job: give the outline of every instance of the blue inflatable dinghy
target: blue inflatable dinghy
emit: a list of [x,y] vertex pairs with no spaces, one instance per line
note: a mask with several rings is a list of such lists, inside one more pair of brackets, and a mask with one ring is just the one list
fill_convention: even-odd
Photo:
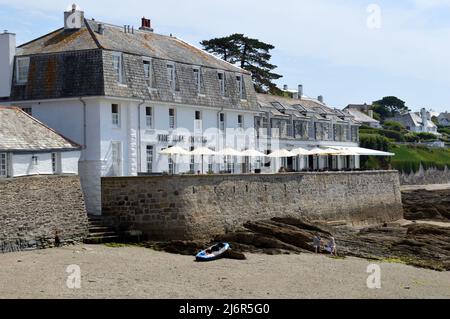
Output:
[[198,253],[196,256],[196,260],[202,262],[207,261],[211,261],[216,260],[222,257],[225,252],[230,249],[230,245],[227,243],[219,243],[215,245]]

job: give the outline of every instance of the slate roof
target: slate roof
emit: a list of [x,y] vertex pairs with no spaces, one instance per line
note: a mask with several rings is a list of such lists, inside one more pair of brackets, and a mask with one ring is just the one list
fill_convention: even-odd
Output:
[[[19,48],[18,55],[28,55],[97,49],[101,49],[126,53],[183,63],[248,74],[249,72],[222,60],[206,52],[175,37],[168,36],[146,31],[134,30],[134,33],[125,33],[122,27],[117,26],[97,21],[85,19],[81,29],[74,31],[69,31],[62,28],[30,42],[22,45]],[[104,25],[104,30],[103,34],[98,33],[99,24]]]
[[379,124],[380,123],[378,120],[374,119],[366,114],[356,109],[350,108],[346,109],[346,111],[356,119],[356,121],[363,123],[375,123]]
[[278,103],[285,107],[287,113],[302,117],[307,116],[315,119],[324,121],[333,118],[337,122],[344,122],[349,121],[355,122],[354,118],[351,114],[343,112],[339,110],[331,108],[325,104],[315,99],[304,97],[301,99],[296,99],[266,94],[257,94],[257,100],[262,110],[271,110],[275,109],[273,103]]
[[17,152],[21,152],[34,151],[38,152],[47,151],[73,151],[81,149],[81,146],[69,140],[43,124],[20,109],[15,107],[4,107],[0,106],[0,151]]

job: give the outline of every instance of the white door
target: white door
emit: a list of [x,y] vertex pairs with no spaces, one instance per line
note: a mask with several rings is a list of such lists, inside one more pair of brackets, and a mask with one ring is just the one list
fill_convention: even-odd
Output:
[[122,149],[121,142],[112,142],[112,170],[113,176],[121,176],[122,174]]

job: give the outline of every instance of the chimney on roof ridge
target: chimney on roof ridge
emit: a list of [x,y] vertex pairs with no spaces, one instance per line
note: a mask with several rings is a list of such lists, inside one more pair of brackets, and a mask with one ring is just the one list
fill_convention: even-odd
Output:
[[284,91],[287,91],[288,89],[288,85],[284,85],[283,88]]
[[144,17],[143,17],[141,21],[141,27],[139,29],[143,31],[153,32],[154,31],[151,26],[151,20]]
[[303,85],[299,84],[301,85],[298,85],[298,99],[301,100],[303,95]]
[[317,97],[319,98],[317,98],[320,103],[324,103],[324,98],[321,94],[320,96]]
[[78,6],[75,4],[73,4],[70,10],[64,12],[64,29],[67,30],[77,30],[81,28],[84,20],[84,12],[80,10]]

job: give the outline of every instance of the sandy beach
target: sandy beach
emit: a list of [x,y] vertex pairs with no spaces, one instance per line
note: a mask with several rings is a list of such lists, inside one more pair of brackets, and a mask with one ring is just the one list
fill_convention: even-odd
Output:
[[[224,259],[210,263],[195,263],[192,257],[168,254],[144,248],[132,247],[114,248],[98,245],[82,245],[68,247],[0,255],[0,298],[240,298],[286,298],[290,299],[305,298],[450,298],[450,272],[439,272],[393,263],[380,263],[382,289],[368,289],[366,283],[368,275],[367,266],[374,262],[356,258],[334,259],[328,257],[309,254],[272,256],[255,254],[247,254],[248,260],[242,261]],[[73,264],[81,266],[81,289],[69,289],[66,283],[68,275],[66,268]]]

